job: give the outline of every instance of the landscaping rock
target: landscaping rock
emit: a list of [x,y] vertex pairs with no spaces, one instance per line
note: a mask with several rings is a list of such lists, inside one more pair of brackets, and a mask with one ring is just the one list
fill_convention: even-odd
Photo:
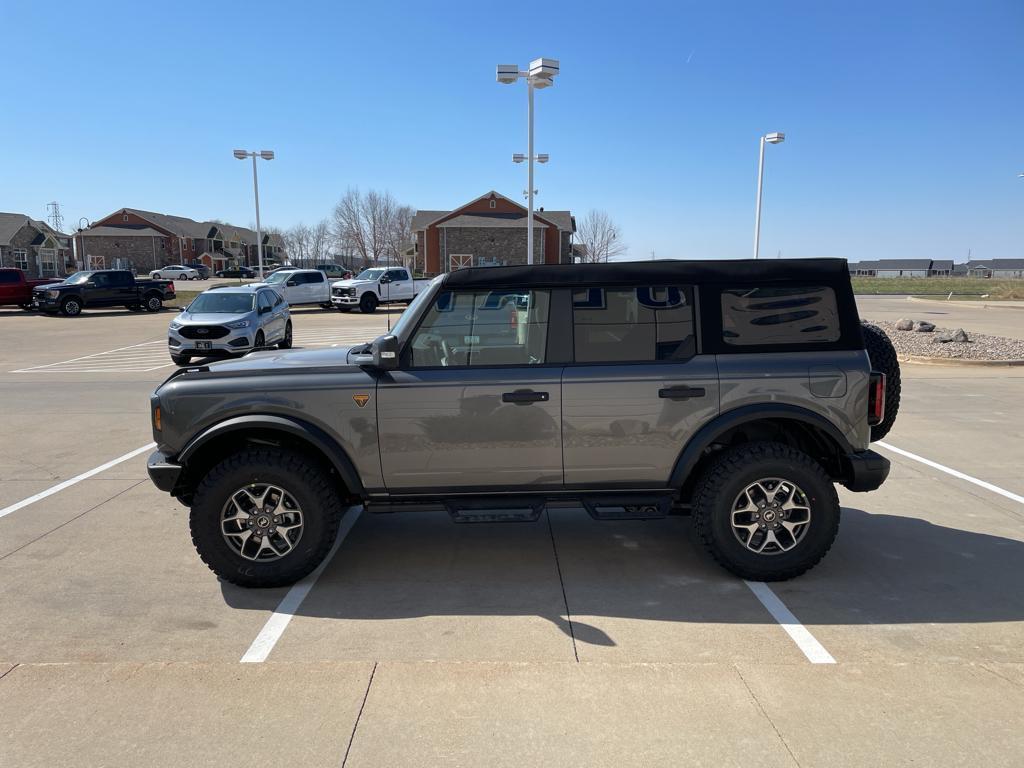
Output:
[[936,334],[932,340],[936,343],[949,343],[953,341],[953,333],[947,330],[946,331],[942,331]]
[[958,328],[952,335],[952,341],[961,343],[965,343],[970,341],[968,335],[962,328]]
[[[895,322],[875,321],[874,323],[889,336],[900,356],[909,355],[942,359],[985,360],[995,361],[1024,360],[1024,339],[1014,339],[973,333],[969,335],[965,332],[959,336],[963,329],[936,328],[937,333],[930,335],[895,331]],[[939,343],[940,337],[948,337],[950,341]],[[966,339],[967,343],[957,343],[960,338]]]
[[918,321],[914,323],[914,330],[918,332],[929,333],[935,331],[935,325],[929,322],[925,321]]
[[914,321],[908,318],[904,318],[897,321],[895,325],[895,329],[901,331],[910,331],[914,329]]

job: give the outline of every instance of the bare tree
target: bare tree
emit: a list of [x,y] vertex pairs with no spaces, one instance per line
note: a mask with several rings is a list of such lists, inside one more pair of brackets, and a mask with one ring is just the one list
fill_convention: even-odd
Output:
[[330,261],[330,254],[331,238],[329,222],[325,219],[321,219],[318,223],[309,228],[309,247],[310,253],[315,263],[326,263]]
[[402,245],[411,237],[412,210],[407,206],[399,205],[391,193],[371,190],[364,194],[356,188],[348,188],[335,207],[330,228],[336,242],[342,250],[351,249],[362,262],[363,266],[376,266],[382,258],[398,258]]
[[292,264],[306,266],[312,256],[311,247],[312,231],[310,227],[300,222],[289,229],[284,234],[286,249]]
[[582,220],[577,230],[577,238],[582,247],[582,260],[586,263],[593,263],[610,261],[627,253],[628,248],[621,238],[621,232],[605,211],[590,210]]

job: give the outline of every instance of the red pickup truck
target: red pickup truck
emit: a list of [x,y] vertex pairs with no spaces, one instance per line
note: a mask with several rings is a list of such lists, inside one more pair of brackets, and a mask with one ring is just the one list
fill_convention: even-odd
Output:
[[36,279],[26,278],[24,271],[17,268],[0,268],[0,305],[17,305],[26,310],[31,310],[33,301],[32,292],[35,287],[47,284],[61,282],[62,278],[56,277]]

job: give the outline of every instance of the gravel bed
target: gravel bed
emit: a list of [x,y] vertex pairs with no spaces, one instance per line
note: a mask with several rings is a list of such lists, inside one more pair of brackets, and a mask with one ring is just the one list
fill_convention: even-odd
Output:
[[954,359],[996,361],[1024,360],[1024,341],[1002,337],[976,334],[965,328],[970,340],[966,343],[954,342],[941,343],[936,341],[936,336],[945,331],[953,332],[955,328],[936,327],[933,332],[904,331],[895,329],[895,322],[869,321],[883,330],[892,341],[898,354],[945,359]]

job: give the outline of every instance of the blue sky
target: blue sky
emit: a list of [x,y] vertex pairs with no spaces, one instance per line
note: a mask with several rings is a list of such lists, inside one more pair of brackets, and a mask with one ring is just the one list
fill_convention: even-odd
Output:
[[275,149],[279,159],[260,165],[263,221],[284,227],[326,216],[346,186],[384,189],[417,208],[451,208],[493,189],[516,198],[525,187],[525,169],[509,159],[526,147],[526,87],[497,85],[493,67],[546,55],[562,60],[557,85],[537,94],[537,150],[553,156],[537,173],[538,205],[582,213],[603,208],[620,224],[632,258],[739,258],[751,254],[758,136],[784,130],[787,142],[767,148],[762,255],[954,258],[1024,256],[1024,75],[1024,4],[1019,0],[965,2],[687,2],[465,3],[461,2],[91,3],[0,2],[0,28],[4,29],[3,117],[0,121],[0,209],[44,217],[49,200],[61,201],[66,220],[94,219],[125,206],[248,224],[253,221],[249,168],[230,156],[234,147]]

